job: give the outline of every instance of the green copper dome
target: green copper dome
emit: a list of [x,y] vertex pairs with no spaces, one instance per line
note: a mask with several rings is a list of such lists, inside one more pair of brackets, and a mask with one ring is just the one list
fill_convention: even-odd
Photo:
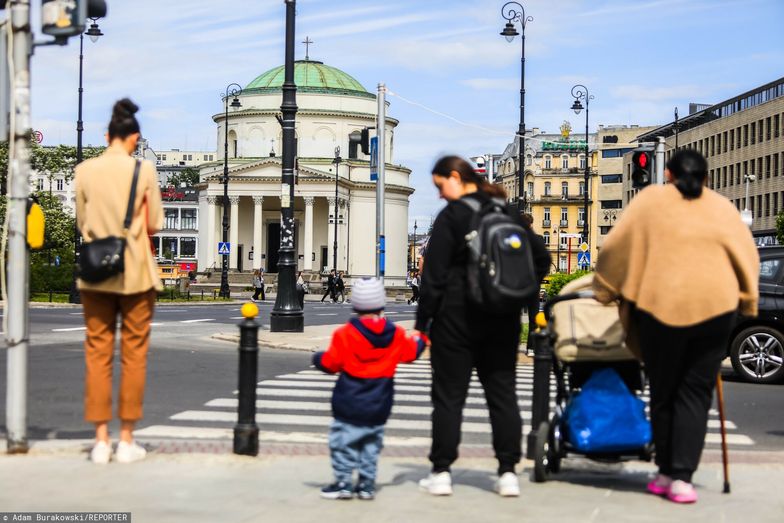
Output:
[[[298,91],[349,95],[374,98],[358,81],[348,74],[338,69],[313,60],[295,60],[294,79]],[[281,65],[262,74],[247,85],[243,92],[249,94],[253,93],[280,92],[284,81],[284,66]]]

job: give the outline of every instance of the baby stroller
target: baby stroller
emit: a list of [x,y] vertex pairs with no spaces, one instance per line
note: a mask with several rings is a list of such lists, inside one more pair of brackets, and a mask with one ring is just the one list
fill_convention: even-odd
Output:
[[[593,297],[591,274],[568,283],[559,294],[546,302],[543,307],[544,318],[536,319],[541,328],[534,334],[534,394],[532,404],[532,430],[528,437],[527,457],[534,461],[533,478],[535,482],[545,482],[549,475],[560,472],[562,459],[569,454],[578,454],[601,462],[615,462],[631,459],[652,460],[652,446],[649,440],[645,445],[608,452],[589,452],[578,450],[571,442],[568,419],[569,408],[583,386],[593,374],[607,368],[612,368],[635,396],[639,397],[646,386],[641,365],[624,343],[625,336],[619,318],[617,305],[601,305]],[[556,377],[554,412],[550,413],[550,375]],[[644,414],[640,414],[643,423],[648,424]]]

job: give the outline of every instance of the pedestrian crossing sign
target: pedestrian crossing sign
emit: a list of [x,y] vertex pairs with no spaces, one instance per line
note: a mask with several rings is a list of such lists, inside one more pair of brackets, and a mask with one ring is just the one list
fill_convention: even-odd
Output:
[[230,243],[228,242],[218,242],[218,254],[221,255],[229,255],[230,253]]
[[578,266],[585,267],[590,267],[590,252],[579,252],[577,256],[577,260]]

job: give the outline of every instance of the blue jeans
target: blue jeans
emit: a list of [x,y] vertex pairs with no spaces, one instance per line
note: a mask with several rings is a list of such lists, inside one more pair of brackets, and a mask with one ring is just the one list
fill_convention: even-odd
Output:
[[357,426],[337,420],[333,420],[329,434],[329,445],[333,470],[336,481],[341,482],[351,483],[354,469],[358,469],[360,481],[364,480],[375,481],[378,458],[383,447],[384,425],[368,426]]

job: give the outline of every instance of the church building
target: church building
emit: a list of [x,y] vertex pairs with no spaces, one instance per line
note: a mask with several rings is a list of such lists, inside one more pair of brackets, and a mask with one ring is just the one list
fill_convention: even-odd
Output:
[[[337,269],[352,278],[375,275],[376,237],[376,182],[370,180],[370,159],[348,135],[376,125],[377,98],[346,72],[307,58],[295,62],[295,81],[297,88],[296,138],[297,142],[294,212],[296,229],[295,242],[299,271],[319,272],[333,268],[334,222],[337,218]],[[217,129],[217,161],[201,166],[199,192],[199,271],[220,270],[221,264],[217,243],[222,240],[224,141],[228,132],[230,270],[247,272],[262,267],[269,273],[277,273],[280,233],[282,150],[282,130],[279,120],[285,67],[280,66],[264,72],[247,85],[238,96],[241,107],[232,108],[233,97],[229,97],[228,126],[224,110],[213,116]],[[411,169],[394,164],[394,131],[399,121],[386,116],[386,159],[385,184],[386,284],[393,287],[405,285],[407,253],[407,231],[409,198],[413,191],[410,184]],[[341,162],[335,163],[336,150],[339,146]],[[338,188],[335,199],[336,175]]]

